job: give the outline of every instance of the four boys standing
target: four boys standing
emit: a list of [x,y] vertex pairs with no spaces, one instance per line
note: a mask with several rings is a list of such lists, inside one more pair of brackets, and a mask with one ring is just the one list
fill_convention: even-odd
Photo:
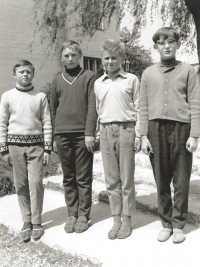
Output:
[[[63,171],[63,183],[65,191],[65,197],[69,215],[65,227],[67,233],[75,232],[80,233],[88,229],[90,222],[91,197],[93,154],[96,145],[95,134],[98,112],[98,122],[100,134],[100,143],[106,182],[114,224],[107,237],[111,239],[123,239],[131,235],[131,217],[135,210],[134,167],[135,169],[134,154],[140,150],[142,136],[142,149],[145,154],[149,155],[158,191],[158,209],[163,228],[156,238],[161,242],[166,241],[173,234],[172,242],[177,243],[183,242],[185,238],[183,231],[187,215],[189,186],[192,164],[192,153],[197,147],[197,139],[200,134],[200,90],[198,77],[193,67],[175,59],[176,51],[180,46],[179,35],[173,28],[164,27],[155,33],[153,39],[162,61],[146,69],[142,76],[140,92],[140,113],[139,109],[139,80],[134,74],[126,73],[121,69],[122,59],[122,51],[119,43],[113,40],[106,40],[102,47],[102,61],[105,74],[97,80],[92,72],[82,69],[79,64],[82,53],[78,43],[71,41],[63,43],[61,50],[61,60],[64,64],[64,72],[55,77],[52,83],[51,101],[50,106],[54,137],[53,149],[59,156]],[[43,195],[41,172],[43,160],[48,163],[48,154],[42,149],[41,145],[51,144],[51,126],[48,106],[44,96],[34,92],[31,83],[34,72],[32,64],[27,62],[15,67],[14,75],[18,82],[15,88],[2,96],[0,120],[0,140],[3,159],[13,165],[14,178],[24,223],[21,233],[22,240],[30,239],[32,232],[38,231],[40,238],[44,232],[41,225],[41,218]],[[21,101],[33,94],[36,99],[34,112],[30,101],[17,105],[12,100],[14,94],[18,94]],[[24,106],[30,115],[29,120],[22,120],[23,135],[21,135],[22,129],[16,132],[12,125],[18,124]],[[31,166],[31,156],[34,152],[38,156],[39,172],[32,176]],[[24,85],[21,79],[22,73],[18,75],[21,70],[33,74]],[[28,175],[22,179],[19,164],[24,161],[24,173]],[[174,205],[172,205],[170,185],[172,181],[174,188]],[[37,201],[30,199],[29,188],[32,194],[38,190]],[[24,210],[24,206],[30,207],[31,200],[31,209]],[[30,66],[26,71],[24,66]]]

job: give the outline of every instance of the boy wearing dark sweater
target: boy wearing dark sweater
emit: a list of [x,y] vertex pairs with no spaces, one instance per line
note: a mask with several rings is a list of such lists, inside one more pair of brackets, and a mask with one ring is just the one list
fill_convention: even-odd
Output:
[[[194,68],[188,64],[177,61],[175,57],[177,49],[180,47],[179,35],[173,28],[165,27],[157,31],[153,36],[154,46],[158,51],[161,58],[160,62],[146,69],[142,75],[140,101],[140,132],[142,136],[142,149],[145,154],[150,156],[150,158],[157,187],[158,197],[158,211],[163,227],[162,231],[158,233],[157,239],[162,242],[167,241],[173,233],[172,241],[175,243],[181,243],[186,239],[183,231],[186,221],[188,206],[189,185],[192,165],[192,153],[197,149],[197,139],[200,134],[200,90],[198,77]],[[174,193],[174,203],[172,206],[172,201],[170,185],[173,181]]]
[[47,98],[45,94],[36,90],[31,83],[34,76],[34,67],[28,60],[20,60],[15,65],[13,69],[13,74],[16,81],[16,87],[2,94],[0,116],[0,151],[2,155],[2,159],[13,167],[13,173],[15,186],[22,217],[24,223],[20,233],[21,240],[26,241],[30,240],[31,236],[35,239],[39,239],[44,233],[41,223],[41,218],[43,202],[44,191],[42,179],[42,173],[43,165],[49,164],[49,155],[51,151],[52,143],[52,129],[49,108]]
[[64,69],[63,73],[59,74],[53,79],[52,86],[50,106],[54,133],[54,144],[53,142],[54,151],[57,152],[60,159],[63,172],[63,182],[65,193],[65,199],[68,210],[68,218],[65,226],[65,230],[68,234],[73,232],[80,233],[88,229],[90,222],[89,218],[91,207],[92,181],[93,153],[95,146],[95,134],[97,118],[94,89],[95,74],[91,71],[82,69],[79,64],[82,54],[81,50],[78,43],[74,41],[66,41],[61,48],[61,60],[64,65]]

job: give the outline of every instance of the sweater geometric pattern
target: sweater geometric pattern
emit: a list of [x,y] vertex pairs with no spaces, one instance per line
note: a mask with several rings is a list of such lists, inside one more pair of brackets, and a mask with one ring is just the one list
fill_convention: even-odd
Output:
[[43,134],[31,135],[18,135],[8,134],[7,137],[7,143],[11,143],[26,144],[30,144],[34,143],[34,144],[38,143],[42,143],[44,139],[43,136]]
[[7,143],[2,143],[4,142],[0,143],[0,152],[4,152],[8,151]]
[[48,141],[43,142],[43,135],[32,135],[34,136],[29,135],[25,136],[21,135],[8,135],[7,138],[7,143],[0,143],[0,153],[8,151],[8,145],[11,144],[19,145],[20,144],[25,144],[29,145],[34,144],[32,145],[40,144],[44,144],[44,151],[51,151],[52,149],[52,142]]

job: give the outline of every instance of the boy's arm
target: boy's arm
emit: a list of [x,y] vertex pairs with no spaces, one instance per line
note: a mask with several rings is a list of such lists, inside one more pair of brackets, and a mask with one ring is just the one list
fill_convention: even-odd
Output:
[[147,136],[148,134],[148,102],[147,85],[146,78],[144,73],[143,73],[141,81],[140,92],[140,131],[142,143],[142,149],[143,153],[149,156],[153,153],[153,150],[150,142]]
[[88,104],[88,108],[86,121],[85,132],[85,136],[93,136],[95,135],[97,119],[96,102],[94,91],[94,83],[96,79],[96,78],[95,74],[90,80],[88,83],[88,91],[87,89],[88,95],[88,100],[87,98]]
[[136,125],[135,130],[136,134],[136,138],[140,139],[139,122],[139,112],[140,114],[139,101],[140,87],[140,83],[138,78],[136,77],[135,76],[133,87],[133,102],[136,113],[137,118],[136,119]]
[[58,98],[56,90],[56,84],[55,79],[53,79],[51,87],[51,91],[50,104],[50,110],[52,126],[52,130],[53,146],[53,150],[56,154],[57,153],[57,149],[55,140],[54,139],[55,122],[55,120],[57,108],[59,104]]
[[88,100],[87,98],[88,104],[88,109],[86,121],[85,132],[85,143],[88,150],[88,151],[93,152],[95,147],[95,136],[97,120],[96,101],[94,91],[94,83],[96,79],[96,77],[94,74],[93,76],[88,83],[88,89],[87,87],[88,96]]
[[96,108],[97,114],[99,117],[99,100],[97,94],[97,84],[95,81],[94,86],[94,90],[96,102]]
[[134,144],[135,152],[139,152],[141,149],[141,140],[139,128],[139,95],[140,85],[139,81],[137,77],[135,77],[133,85],[133,102],[136,113],[136,123],[135,130],[136,136]]
[[9,112],[9,106],[5,96],[3,93],[0,106],[0,150],[2,158],[2,160],[11,166],[12,165],[12,161],[10,156],[7,144],[7,135],[9,120],[10,115]]
[[5,155],[7,153],[8,153],[7,139],[7,135],[9,120],[10,115],[9,112],[9,107],[5,94],[3,94],[2,97],[0,107],[0,152]]
[[145,74],[143,73],[141,81],[140,90],[140,116],[139,114],[140,122],[140,135],[143,136],[147,136],[148,132],[148,98],[147,89],[147,85],[145,77]]
[[44,151],[48,153],[51,153],[52,147],[52,129],[50,113],[49,107],[47,99],[47,97],[45,96],[42,103],[41,114],[41,119],[43,127],[44,141]]
[[191,69],[188,81],[187,94],[188,102],[191,114],[191,124],[190,137],[194,137],[198,138],[200,135],[200,88],[199,79],[195,69]]
[[54,134],[55,125],[55,121],[56,113],[59,103],[56,89],[56,85],[55,78],[52,82],[51,89],[50,105],[50,109],[51,117],[53,132]]

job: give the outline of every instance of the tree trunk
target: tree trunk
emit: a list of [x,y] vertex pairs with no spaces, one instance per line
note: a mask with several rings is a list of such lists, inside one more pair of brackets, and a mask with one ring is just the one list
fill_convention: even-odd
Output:
[[185,3],[187,7],[191,13],[194,19],[195,24],[196,28],[197,36],[197,49],[199,61],[200,63],[200,0],[184,0]]

